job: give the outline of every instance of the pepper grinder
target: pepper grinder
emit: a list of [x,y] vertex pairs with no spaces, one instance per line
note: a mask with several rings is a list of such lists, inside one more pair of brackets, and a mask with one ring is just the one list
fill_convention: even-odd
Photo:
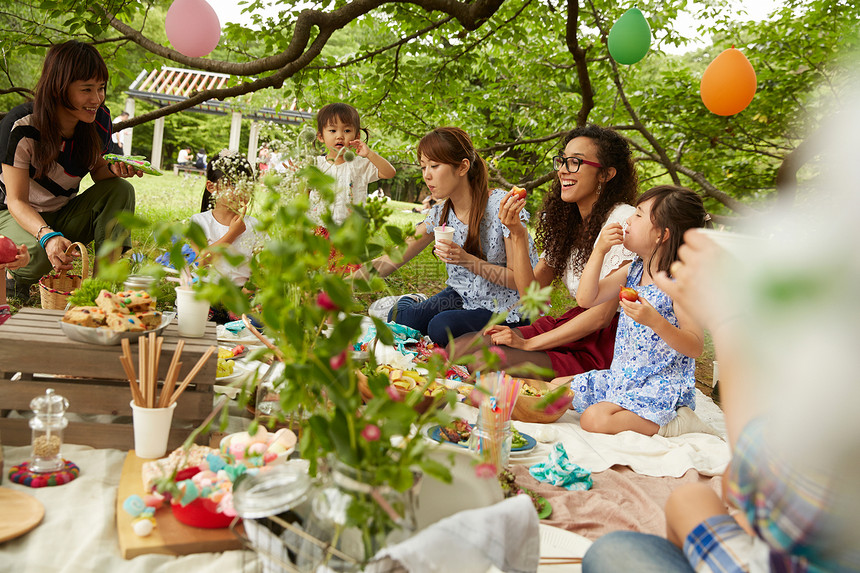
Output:
[[54,389],[48,388],[44,395],[38,396],[31,401],[30,406],[35,415],[30,419],[29,424],[32,430],[32,459],[29,465],[29,471],[39,473],[55,472],[62,469],[65,463],[61,455],[61,449],[63,438],[63,431],[69,423],[64,414],[69,405],[68,400],[61,396],[54,393]]

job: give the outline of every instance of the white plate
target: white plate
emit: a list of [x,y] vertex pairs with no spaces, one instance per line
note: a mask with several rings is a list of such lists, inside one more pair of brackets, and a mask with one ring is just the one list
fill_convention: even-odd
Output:
[[87,327],[66,323],[61,320],[59,321],[61,329],[66,336],[71,339],[76,341],[101,345],[119,345],[123,339],[129,339],[133,340],[141,336],[147,336],[151,331],[160,334],[168,326],[175,316],[176,312],[164,312],[162,315],[162,321],[160,325],[154,329],[136,332],[117,332],[107,328],[99,328]]
[[216,328],[217,338],[218,342],[222,342],[226,344],[230,344],[234,346],[237,344],[254,345],[262,345],[262,342],[252,333],[246,328],[242,329],[238,334],[234,334],[228,330],[224,325],[217,325]]
[[247,375],[250,371],[246,366],[239,362],[234,362],[234,367],[233,374],[227,376],[221,377],[216,377],[216,381],[222,386],[236,381]]

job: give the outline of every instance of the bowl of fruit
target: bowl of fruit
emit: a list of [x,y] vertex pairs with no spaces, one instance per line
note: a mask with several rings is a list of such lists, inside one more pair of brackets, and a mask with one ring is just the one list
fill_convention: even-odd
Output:
[[[413,406],[416,411],[423,413],[433,405],[441,409],[446,403],[444,396],[448,389],[444,384],[434,381],[428,383],[428,379],[416,370],[404,370],[393,367],[384,363],[376,368],[376,372],[386,374],[389,380],[390,387],[394,389],[401,400],[405,400],[410,393],[424,388],[423,397]],[[373,398],[366,374],[358,369],[357,374],[359,392],[365,402]]]
[[[547,413],[544,408],[539,406],[541,399],[557,387],[549,382],[535,379],[523,379],[523,383],[520,390],[520,394],[516,402],[512,416],[514,420],[537,423],[552,423],[556,421],[566,412],[565,407],[552,413]],[[567,391],[572,394],[571,390]]]

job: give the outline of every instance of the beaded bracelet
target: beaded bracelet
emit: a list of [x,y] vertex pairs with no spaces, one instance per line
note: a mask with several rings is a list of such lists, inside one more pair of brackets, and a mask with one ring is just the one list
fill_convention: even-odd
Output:
[[40,227],[35,235],[35,239],[36,237],[38,241],[39,240],[41,234],[44,229],[51,229],[50,225],[45,224],[47,225],[43,225]]
[[40,238],[39,242],[43,249],[46,249],[46,245],[48,241],[52,238],[56,236],[65,237],[61,232],[53,231],[49,233],[47,233]]

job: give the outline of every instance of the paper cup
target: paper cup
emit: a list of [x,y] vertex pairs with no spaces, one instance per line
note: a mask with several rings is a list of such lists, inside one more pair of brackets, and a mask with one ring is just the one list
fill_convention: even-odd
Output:
[[137,457],[147,459],[152,459],[164,457],[167,450],[168,439],[176,403],[166,408],[146,408],[138,406],[132,400],[130,403],[133,414],[134,444]]
[[444,240],[453,241],[454,230],[453,227],[447,226],[439,226],[434,228],[435,236],[435,241]]
[[761,249],[766,245],[765,239],[759,237],[733,232],[699,228],[696,231],[703,234],[709,238],[721,248],[741,261],[746,262],[756,257]]
[[209,310],[209,305],[208,301],[195,299],[195,290],[179,287],[175,289],[176,291],[176,302],[178,325],[178,332],[180,336],[191,338],[200,338],[204,336]]

